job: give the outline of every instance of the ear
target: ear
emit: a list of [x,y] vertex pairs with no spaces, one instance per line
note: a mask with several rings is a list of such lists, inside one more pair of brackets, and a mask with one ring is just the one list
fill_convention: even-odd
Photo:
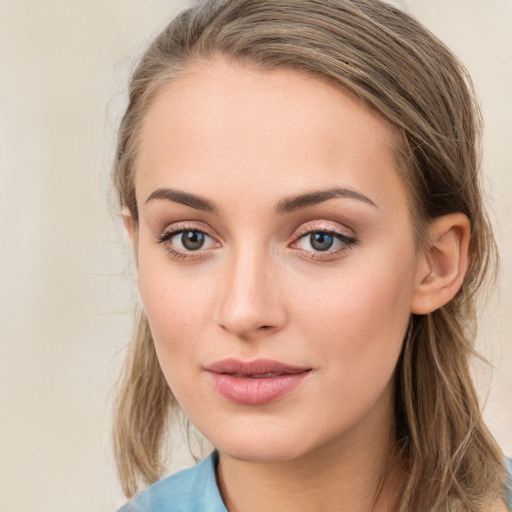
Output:
[[137,224],[134,220],[130,212],[126,206],[122,210],[122,219],[125,233],[132,247],[133,253],[134,253],[135,261],[137,260],[137,240],[138,236],[137,229]]
[[427,248],[419,257],[415,280],[415,285],[411,302],[411,313],[421,315],[428,314],[449,302],[456,294],[462,285],[468,262],[468,251],[470,236],[470,224],[468,218],[463,213],[453,213],[435,219],[428,229],[429,241]]

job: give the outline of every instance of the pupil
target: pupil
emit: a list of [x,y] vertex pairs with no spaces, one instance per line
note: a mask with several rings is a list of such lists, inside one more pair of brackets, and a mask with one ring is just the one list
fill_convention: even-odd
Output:
[[197,250],[201,248],[204,243],[204,237],[203,233],[195,231],[185,231],[182,235],[182,243],[185,248],[189,250]]
[[333,244],[334,240],[333,236],[325,233],[314,233],[310,235],[310,241],[311,245],[315,250],[322,251],[328,250]]

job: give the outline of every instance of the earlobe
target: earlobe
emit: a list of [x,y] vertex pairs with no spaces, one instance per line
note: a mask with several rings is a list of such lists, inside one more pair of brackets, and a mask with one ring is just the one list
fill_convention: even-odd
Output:
[[428,247],[419,258],[413,294],[411,301],[411,312],[420,315],[427,314],[443,306],[453,298],[461,287],[468,264],[468,252],[470,236],[470,224],[468,218],[463,213],[453,213],[435,219],[428,230],[429,240]]

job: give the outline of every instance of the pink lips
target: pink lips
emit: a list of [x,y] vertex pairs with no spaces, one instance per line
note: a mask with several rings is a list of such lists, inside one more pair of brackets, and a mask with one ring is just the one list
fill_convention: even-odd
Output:
[[258,405],[265,404],[279,398],[293,390],[311,372],[311,368],[291,366],[277,361],[261,359],[247,362],[231,359],[225,359],[212,364],[205,368],[218,392],[227,399],[238,404],[251,405]]

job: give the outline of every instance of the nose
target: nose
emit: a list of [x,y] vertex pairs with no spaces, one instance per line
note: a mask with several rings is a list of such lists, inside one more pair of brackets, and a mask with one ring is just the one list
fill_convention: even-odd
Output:
[[270,334],[282,329],[286,321],[286,315],[280,287],[279,271],[269,254],[246,251],[234,255],[233,261],[225,263],[229,265],[218,302],[217,321],[222,328],[240,338],[247,340],[257,338],[264,334]]

